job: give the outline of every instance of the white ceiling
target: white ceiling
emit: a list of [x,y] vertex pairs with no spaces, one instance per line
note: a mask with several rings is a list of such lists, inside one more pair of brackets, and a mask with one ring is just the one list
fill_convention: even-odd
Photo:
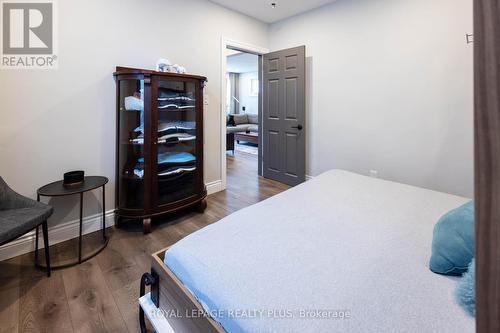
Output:
[[240,53],[227,56],[227,64],[226,71],[234,73],[243,73],[254,72],[258,71],[258,56],[253,54],[243,53]]
[[[246,0],[209,0],[225,7],[247,15],[267,23],[272,23],[310,10],[335,1],[336,0],[280,0],[254,0],[250,1]],[[272,2],[276,3],[276,8],[272,9],[271,4]]]

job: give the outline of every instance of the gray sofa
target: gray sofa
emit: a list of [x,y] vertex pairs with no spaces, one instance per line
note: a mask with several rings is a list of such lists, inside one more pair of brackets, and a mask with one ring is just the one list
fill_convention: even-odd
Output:
[[[258,114],[229,114],[228,117],[227,134],[241,132],[249,132],[258,133]],[[236,126],[231,126],[230,122],[230,118],[234,119],[234,125]]]

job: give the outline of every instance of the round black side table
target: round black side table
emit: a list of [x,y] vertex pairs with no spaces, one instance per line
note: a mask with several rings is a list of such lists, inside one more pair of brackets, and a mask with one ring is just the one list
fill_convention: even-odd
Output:
[[[82,183],[68,186],[63,185],[63,181],[57,181],[44,186],[38,189],[37,194],[37,201],[40,201],[40,196],[51,197],[58,197],[78,194],[80,195],[79,232],[79,252],[78,261],[72,263],[53,266],[52,268],[62,268],[77,265],[95,256],[103,250],[107,246],[108,242],[105,231],[105,186],[108,182],[108,178],[100,176],[87,176]],[[98,188],[102,186],[102,229],[103,243],[101,247],[86,257],[82,258],[82,236],[83,214],[83,194],[87,192]],[[35,249],[35,264],[40,267],[46,267],[38,263],[38,243],[39,227],[36,228]]]

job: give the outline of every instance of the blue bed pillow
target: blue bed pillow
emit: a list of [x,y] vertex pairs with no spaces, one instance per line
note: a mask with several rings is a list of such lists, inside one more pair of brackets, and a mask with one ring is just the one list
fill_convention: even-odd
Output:
[[436,273],[448,275],[460,275],[466,271],[474,255],[475,242],[474,239],[474,206],[473,202],[469,202],[445,214],[438,222],[434,228],[432,246],[432,253],[429,266],[431,270]]
[[468,313],[473,316],[475,316],[475,261],[476,260],[472,259],[467,271],[460,280],[457,287],[455,294],[457,301],[464,309]]

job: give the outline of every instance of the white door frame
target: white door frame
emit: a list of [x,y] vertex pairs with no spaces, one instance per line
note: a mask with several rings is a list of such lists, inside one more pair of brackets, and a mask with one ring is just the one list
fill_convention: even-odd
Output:
[[[230,39],[223,36],[221,39],[221,76],[220,80],[221,88],[220,118],[221,128],[220,138],[221,144],[221,170],[220,170],[222,186],[221,190],[225,190],[227,186],[226,140],[226,100],[226,65],[227,61],[226,52],[227,48],[233,49],[247,53],[250,53],[258,55],[269,53],[269,49],[251,44]],[[262,94],[261,90],[258,94]]]

